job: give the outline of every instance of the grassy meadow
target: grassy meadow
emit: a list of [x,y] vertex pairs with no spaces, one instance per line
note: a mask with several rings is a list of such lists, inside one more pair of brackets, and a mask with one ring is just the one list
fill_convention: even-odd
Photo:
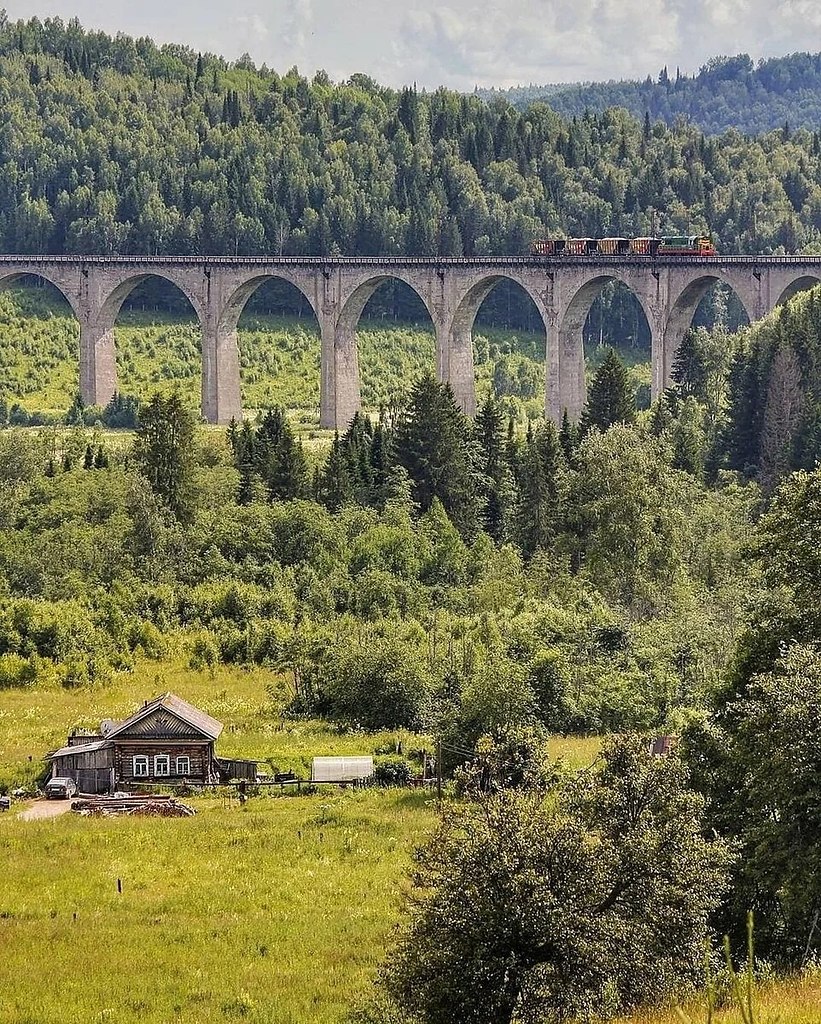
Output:
[[[109,1024],[239,1021],[304,1024],[342,1022],[348,1010],[365,994],[397,917],[411,852],[436,821],[430,792],[389,790],[344,791],[326,787],[315,795],[255,796],[243,807],[218,795],[187,798],[199,811],[195,818],[95,820],[66,815],[46,821],[22,821],[14,810],[0,817],[0,986],[0,1024]],[[408,751],[430,743],[429,738],[402,733],[340,733],[319,722],[287,721],[279,715],[285,681],[262,669],[217,668],[212,672],[145,661],[104,688],[71,690],[39,686],[0,693],[0,781],[21,782],[37,771],[43,754],[61,743],[74,726],[97,726],[102,717],[123,717],[152,695],[170,689],[216,716],[226,728],[216,747],[221,754],[264,758],[274,767],[308,773],[312,755],[389,751],[400,738]],[[599,740],[556,739],[552,753],[579,767],[595,759]]]
[[[78,387],[79,328],[68,308],[49,290],[39,287],[20,287],[0,292],[0,397],[12,405],[18,402],[26,411],[60,415],[69,407]],[[320,343],[318,326],[314,318],[248,314],[241,319],[238,333],[243,404],[248,411],[280,405],[290,410],[296,422],[311,430],[319,423]],[[199,328],[193,316],[135,308],[122,311],[115,331],[119,390],[144,399],[156,391],[179,389],[192,409],[200,409],[201,363]],[[478,327],[474,333],[477,394],[480,400],[493,389],[507,401],[510,415],[535,420],[543,415],[545,336],[538,333]],[[402,397],[410,381],[435,365],[435,340],[432,324],[407,324],[363,319],[358,334],[362,402],[366,409],[373,410]],[[650,370],[645,356],[624,352],[636,387],[649,384]],[[591,372],[597,364],[598,350],[588,353]]]

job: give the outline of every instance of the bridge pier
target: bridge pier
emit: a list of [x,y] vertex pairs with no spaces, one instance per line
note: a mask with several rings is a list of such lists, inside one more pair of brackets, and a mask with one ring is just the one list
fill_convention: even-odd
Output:
[[361,406],[360,382],[357,341],[355,327],[348,323],[334,323],[332,318],[323,318],[320,322],[321,342],[320,427],[326,429],[346,430]]
[[240,358],[237,331],[229,329],[209,317],[202,330],[202,349],[201,408],[202,416],[208,423],[226,425],[233,419],[240,422],[243,416],[240,382]]
[[464,414],[472,418],[476,415],[476,396],[472,328],[461,322],[458,316],[453,321],[436,327],[437,376],[440,381],[450,385],[457,405]]
[[117,375],[114,330],[113,324],[102,322],[90,315],[85,316],[80,314],[80,394],[85,405],[105,407],[110,401],[117,389]]

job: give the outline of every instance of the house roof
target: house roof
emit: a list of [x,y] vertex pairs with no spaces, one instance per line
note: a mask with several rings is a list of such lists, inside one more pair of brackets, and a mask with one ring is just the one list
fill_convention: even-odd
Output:
[[171,693],[166,693],[147,702],[134,714],[122,722],[114,724],[106,736],[106,742],[127,731],[158,711],[164,710],[195,730],[214,740],[221,734],[223,727],[221,723],[182,699]]
[[69,745],[61,748],[48,755],[52,759],[63,756],[90,753],[101,750],[108,745],[108,739],[104,739],[85,744]]

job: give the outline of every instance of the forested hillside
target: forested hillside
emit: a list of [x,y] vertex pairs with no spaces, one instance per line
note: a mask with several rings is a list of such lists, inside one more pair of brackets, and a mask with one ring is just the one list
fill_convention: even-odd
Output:
[[709,139],[696,126],[667,126],[614,110],[567,119],[540,103],[520,112],[502,98],[491,102],[439,89],[430,94],[386,89],[362,74],[335,85],[321,72],[309,82],[294,69],[283,74],[242,60],[234,65],[178,47],[83,31],[78,24],[35,20],[0,24],[0,249],[25,252],[264,253],[522,253],[544,231],[588,235],[647,233],[653,223],[663,232],[712,231],[722,252],[793,250],[821,244],[821,142],[816,132],[779,130],[753,139],[734,131]]
[[788,126],[815,131],[821,119],[821,54],[797,53],[788,56],[762,60],[755,64],[747,54],[712,59],[692,77],[664,67],[656,80],[649,76],[643,81],[614,81],[571,85],[529,86],[500,91],[486,90],[479,93],[485,99],[503,97],[522,110],[534,102],[545,102],[564,117],[581,117],[588,111],[600,114],[609,107],[623,107],[637,117],[649,116],[673,125],[678,117],[686,117],[707,134],[719,134],[729,129],[736,129],[747,134],[759,134]]

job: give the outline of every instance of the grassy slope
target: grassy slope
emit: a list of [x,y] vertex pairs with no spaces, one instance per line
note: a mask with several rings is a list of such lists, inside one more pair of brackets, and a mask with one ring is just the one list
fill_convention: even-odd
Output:
[[87,820],[70,815],[48,822],[23,822],[9,815],[0,821],[0,870],[6,881],[0,899],[0,992],[0,1023],[63,1024],[96,1021],[145,1023],[235,1021],[305,1024],[338,1021],[368,984],[396,915],[402,877],[411,847],[431,826],[435,817],[426,793],[375,792],[256,799],[241,809],[217,799],[195,799],[198,816],[188,820]]
[[[304,1024],[339,1022],[366,989],[396,917],[411,850],[434,824],[434,812],[428,792],[343,793],[327,788],[316,796],[254,797],[244,809],[212,797],[192,798],[199,815],[192,819],[102,821],[64,817],[49,822],[22,822],[12,813],[0,817],[0,929],[0,1024],[137,1023],[241,1021]],[[218,717],[226,727],[217,747],[221,753],[260,757],[304,772],[313,754],[370,752],[391,746],[400,733],[339,734],[316,722],[284,722],[276,712],[284,682],[263,669],[219,668],[213,673],[145,661],[103,690],[44,688],[0,691],[0,780],[28,776],[45,750],[60,743],[73,725],[97,725],[102,717],[122,717],[155,693],[169,688]],[[556,740],[552,752],[579,766],[595,758],[598,740]],[[408,749],[426,743],[425,738],[401,735]],[[116,878],[123,879],[123,895],[116,894]],[[127,987],[111,980],[128,976]]]
[[[75,320],[41,288],[22,288],[0,293],[0,398],[19,403],[29,411],[61,412],[68,407],[77,388],[78,362],[78,329]],[[239,335],[244,405],[251,410],[281,403],[310,425],[318,420],[320,349],[318,329],[314,320],[268,316],[248,316],[242,320]],[[156,390],[180,389],[193,409],[199,409],[201,367],[198,329],[191,318],[137,310],[123,313],[116,331],[119,384],[123,392],[144,397]],[[359,333],[359,358],[363,404],[372,410],[400,395],[419,373],[435,365],[435,342],[431,326],[363,321]],[[477,390],[480,401],[490,390],[497,361],[507,358],[515,371],[520,365],[542,379],[544,335],[481,328],[477,329]],[[543,407],[540,384],[536,397],[524,401],[527,416],[539,416]],[[633,372],[637,385],[650,378],[647,364],[638,364]],[[597,353],[592,352],[590,363],[595,366]]]

